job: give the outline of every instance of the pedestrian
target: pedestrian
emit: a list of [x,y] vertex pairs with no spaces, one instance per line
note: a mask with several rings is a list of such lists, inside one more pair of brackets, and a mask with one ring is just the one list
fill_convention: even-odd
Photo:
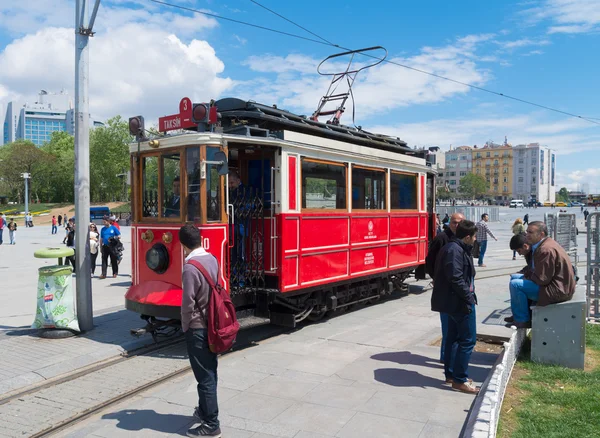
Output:
[[181,308],[181,325],[185,336],[190,363],[197,382],[198,400],[198,405],[195,409],[193,415],[200,423],[197,427],[191,428],[186,432],[188,437],[221,437],[221,433],[218,412],[217,386],[218,382],[217,373],[218,362],[217,355],[211,351],[208,344],[207,321],[207,311],[211,290],[208,282],[197,268],[187,262],[193,260],[201,264],[212,277],[213,282],[217,283],[219,269],[217,259],[202,248],[199,229],[191,223],[182,227],[179,232],[179,239],[185,255],[185,263],[183,267],[182,278],[183,290]]
[[580,207],[581,212],[583,213],[584,209],[584,207],[582,204]]
[[444,356],[444,370],[447,383],[451,383],[453,389],[470,394],[477,394],[479,390],[468,377],[468,369],[471,354],[476,342],[476,310],[477,298],[475,292],[474,278],[476,274],[471,253],[473,244],[476,240],[477,228],[472,221],[463,220],[458,226],[454,237],[441,250],[437,258],[434,287],[431,299],[431,310],[448,314],[448,341],[453,340],[457,345],[455,353],[453,354],[454,343],[446,342]]
[[442,220],[442,222],[443,226],[449,225],[448,224],[450,220],[450,218],[447,212]]
[[58,223],[58,227],[61,227],[62,225],[62,219],[63,219],[62,215],[59,214],[57,219]]
[[530,269],[526,270],[524,274],[512,277],[509,284],[511,303],[512,318],[507,318],[508,326],[514,326],[518,328],[531,328],[531,323],[528,300],[537,301],[537,307],[567,301],[571,299],[575,291],[576,282],[573,268],[570,258],[564,250],[555,240],[548,236],[548,230],[546,224],[540,221],[533,221],[527,228],[526,242],[531,248],[532,257]]
[[524,225],[527,225],[529,221],[529,217],[528,213],[524,215],[523,221],[522,221]]
[[0,245],[4,244],[3,243],[3,236],[4,228],[5,228],[7,224],[3,213],[0,213]]
[[[454,213],[449,220],[449,225],[437,236],[433,240],[428,251],[425,262],[425,268],[427,273],[432,279],[435,286],[435,270],[437,258],[441,249],[454,237],[457,227],[466,218],[460,213]],[[442,337],[440,353],[440,362],[443,363],[444,352],[447,339],[448,316],[444,313],[440,313]]]
[[109,257],[111,261],[112,273],[113,278],[116,278],[118,274],[118,266],[117,255],[111,246],[111,242],[115,239],[120,239],[120,231],[115,227],[111,225],[108,216],[104,216],[103,221],[104,226],[100,231],[100,239],[102,258],[102,270],[100,279],[105,279],[107,274],[108,261]]
[[589,212],[586,208],[583,212],[584,217],[584,221],[587,221],[587,218],[589,214]]
[[439,214],[436,214],[436,236],[439,234],[443,232],[442,226],[441,223]]
[[[525,234],[525,231],[524,222],[521,218],[517,218],[513,224],[511,228],[513,235]],[[512,260],[516,260],[516,250],[513,250],[513,255]]]
[[56,216],[53,215],[52,218],[52,229],[51,234],[53,235],[57,233],[57,220]]
[[91,274],[93,278],[95,272],[97,256],[98,256],[99,239],[99,235],[96,224],[92,222],[89,227],[89,241],[90,245],[91,265]]
[[118,223],[117,219],[115,215],[111,215],[113,216],[110,216],[110,224],[112,225],[120,231],[120,225]]
[[65,266],[70,264],[73,268],[73,273],[77,272],[76,271],[76,267],[75,246],[75,217],[68,219],[71,226],[67,235],[66,240],[66,246],[74,250],[74,254],[65,258]]
[[486,212],[481,215],[481,220],[477,224],[477,239],[479,250],[478,267],[487,267],[483,263],[484,257],[487,247],[487,236],[489,235],[496,241],[498,240],[493,234],[486,223],[489,221],[489,216]]
[[16,244],[16,239],[17,225],[15,221],[14,223],[14,218],[11,218],[7,225],[7,227],[9,231],[9,238],[11,246]]

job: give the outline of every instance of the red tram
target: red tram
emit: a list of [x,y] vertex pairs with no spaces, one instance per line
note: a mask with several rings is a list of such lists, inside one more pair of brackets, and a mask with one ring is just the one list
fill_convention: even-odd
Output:
[[[126,295],[126,308],[139,313],[148,321],[147,327],[136,333],[153,332],[178,323],[181,299],[181,275],[184,256],[177,235],[182,223],[195,223],[201,231],[204,248],[217,257],[221,268],[221,278],[238,309],[254,309],[256,315],[270,318],[273,323],[291,326],[306,318],[318,319],[330,311],[358,303],[374,301],[399,286],[415,268],[424,263],[429,239],[433,235],[434,175],[422,152],[411,149],[401,140],[349,127],[322,123],[269,106],[231,98],[195,105],[186,97],[180,103],[180,113],[159,119],[160,132],[179,130],[179,134],[159,136],[152,140],[142,138],[130,147],[132,175],[132,285]],[[141,136],[143,128],[129,124]],[[134,125],[143,121],[140,117],[132,119]]]

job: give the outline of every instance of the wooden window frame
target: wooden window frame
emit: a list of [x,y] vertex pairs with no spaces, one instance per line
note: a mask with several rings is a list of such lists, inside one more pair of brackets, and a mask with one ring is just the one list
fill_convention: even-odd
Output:
[[[419,212],[419,174],[410,172],[402,171],[391,170],[390,175],[390,211],[402,211]],[[411,208],[407,209],[402,209],[392,208],[392,202],[391,198],[392,188],[392,182],[391,178],[393,174],[405,175],[414,176],[416,184],[415,185],[415,193],[416,205],[414,209]]]
[[[309,213],[338,212],[336,213],[344,212],[348,212],[350,208],[350,204],[351,200],[348,188],[349,186],[349,163],[345,162],[339,162],[314,158],[306,156],[300,156],[299,186],[300,198],[300,211]],[[305,161],[313,163],[331,165],[345,168],[346,172],[345,179],[346,207],[343,209],[328,209],[306,208],[302,206],[304,198],[303,181],[303,176],[304,174],[302,165]]]
[[[370,171],[381,172],[385,175],[383,180],[385,185],[384,189],[384,193],[385,207],[382,209],[355,209],[352,200],[352,196],[350,196],[351,206],[350,204],[351,212],[357,212],[362,213],[367,212],[388,212],[389,210],[388,200],[389,188],[388,177],[389,173],[387,168],[381,168],[352,164],[351,168],[352,174],[352,183],[354,180],[354,175],[353,173],[354,169],[368,170]],[[351,186],[350,195],[352,194],[352,188]]]

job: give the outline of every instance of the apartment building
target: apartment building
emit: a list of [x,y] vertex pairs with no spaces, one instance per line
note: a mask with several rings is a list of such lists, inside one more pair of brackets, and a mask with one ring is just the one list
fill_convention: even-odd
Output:
[[517,199],[521,199],[526,202],[555,202],[555,198],[556,155],[554,151],[537,143],[528,144],[521,144],[514,147],[513,198]]
[[445,153],[445,157],[444,182],[452,193],[457,193],[460,185],[460,179],[472,171],[472,148],[469,146],[460,146]]
[[472,153],[473,172],[484,177],[488,184],[489,189],[488,193],[490,197],[497,201],[509,201],[512,199],[513,175],[513,147],[507,143],[499,144],[489,142],[481,147],[473,146]]

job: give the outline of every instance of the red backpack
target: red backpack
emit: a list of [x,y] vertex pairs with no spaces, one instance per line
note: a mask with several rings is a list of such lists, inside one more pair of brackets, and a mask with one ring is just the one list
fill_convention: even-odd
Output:
[[234,344],[239,327],[234,306],[227,291],[221,285],[219,281],[215,283],[203,265],[195,260],[187,261],[197,268],[202,274],[209,284],[211,290],[206,314],[207,318],[207,326],[209,349],[214,353],[223,353],[230,349]]

